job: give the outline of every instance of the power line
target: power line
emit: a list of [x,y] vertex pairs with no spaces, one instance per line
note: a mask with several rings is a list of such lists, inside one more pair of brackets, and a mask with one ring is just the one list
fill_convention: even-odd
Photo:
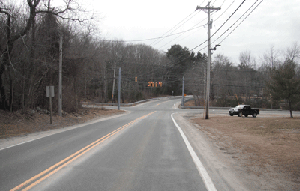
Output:
[[[228,28],[215,40],[212,42],[214,43],[219,39],[234,26],[248,11],[260,0],[256,0],[243,14],[240,18],[239,16],[239,19],[238,19]],[[219,44],[225,40],[240,24],[254,11],[263,0],[247,15],[240,23],[239,23],[237,27],[235,27],[233,31],[229,32],[231,33],[227,35],[222,41],[217,44]],[[206,46],[204,47],[197,52],[199,52],[206,48],[208,46]],[[204,41],[203,43],[202,43],[196,47],[195,48],[199,47],[205,43]]]
[[[214,20],[216,21],[230,8],[233,4],[235,1],[236,0],[232,1],[232,2],[219,16]],[[223,3],[224,3],[224,2],[223,1]],[[221,6],[222,6],[222,5],[221,4]]]
[[216,31],[212,34],[210,38],[214,36],[228,21],[237,11],[244,3],[246,0],[243,0],[242,2],[238,7],[227,19]]
[[[235,31],[236,28],[240,26],[240,24],[244,22],[245,18],[246,20],[248,16],[261,4],[263,0],[262,0],[255,6],[257,7],[254,7],[248,15],[234,28],[223,40],[218,43],[219,44],[223,42],[233,31]],[[256,0],[248,10],[234,23],[220,36],[214,41],[214,42],[218,40],[220,38],[227,32],[245,15],[259,0]]]
[[[197,13],[196,10],[194,11],[185,18],[182,20],[177,24],[161,36],[165,36],[167,34],[172,32],[176,30],[181,26],[187,22],[189,20],[195,16],[196,15],[192,15],[196,13]],[[160,42],[162,40],[157,40],[159,41],[155,41],[150,44],[150,45],[154,45]],[[188,19],[187,21],[185,20]],[[182,23],[183,22],[185,23]]]
[[[170,37],[176,35],[182,34],[193,30],[199,28],[203,26],[197,26],[198,27],[193,27],[187,30],[176,33],[171,34],[164,36],[156,37],[147,39],[143,39],[127,40],[118,40],[104,39],[101,41],[116,41],[131,42],[140,42],[145,41],[154,40]],[[206,25],[202,25],[204,26]]]
[[[168,32],[172,32],[176,30],[184,24],[195,16],[196,15],[190,16],[196,12],[196,10],[184,19],[181,21],[171,29],[165,33],[164,34],[164,35],[170,33]],[[155,45],[162,41],[164,39],[162,39],[158,41],[155,41],[149,45]],[[173,41],[179,37],[176,37],[176,38],[170,41],[164,45],[161,47],[163,47],[167,44]],[[192,28],[198,28],[201,26],[196,26],[202,22],[201,20],[201,22],[197,24]],[[206,1],[204,0],[201,3],[201,5]],[[191,29],[187,30],[190,31],[190,30]],[[189,20],[186,20],[187,19]],[[182,23],[183,22],[185,23]],[[181,23],[183,24],[180,24]],[[180,26],[177,26],[178,25]]]
[[[232,5],[235,1],[235,0],[225,9],[225,10],[216,20],[222,16]],[[205,40],[205,41],[191,49],[192,50],[193,50],[201,46],[209,40]],[[198,51],[199,52],[208,46],[205,46],[204,48]],[[224,0],[222,4],[223,5],[226,0]],[[202,19],[201,23],[203,21]]]
[[226,0],[223,0],[222,4],[219,6],[222,7]]
[[[180,33],[181,35],[180,35],[177,37],[176,37],[165,44],[160,47],[159,49],[166,46],[168,44],[172,42],[178,38],[184,33]],[[201,27],[207,25],[206,23],[205,25],[201,25],[201,26],[194,27],[184,32],[188,32]]]
[[[207,19],[207,17],[205,18],[191,28],[192,29],[201,28],[199,27],[204,27],[209,24],[206,23],[201,25],[201,23]],[[161,48],[165,46],[171,42],[175,40],[181,36],[183,35],[181,34],[180,36],[176,37],[175,38],[164,45],[159,48]],[[178,42],[182,40],[187,37],[187,36],[177,41]],[[187,32],[191,31],[190,28]],[[192,34],[188,35],[189,36]]]
[[[201,27],[205,27],[207,24],[208,23],[202,24],[201,23],[206,20],[207,20],[207,17],[205,18],[191,28],[192,29],[200,28]],[[165,46],[171,42],[175,40],[181,36],[184,34],[181,34],[180,36],[176,37],[164,45],[159,48],[161,48]],[[183,38],[177,41],[178,42],[186,38],[191,35],[191,34],[187,36],[186,36]],[[188,32],[192,30],[190,30],[190,29],[186,31]],[[193,50],[192,48],[191,50]]]

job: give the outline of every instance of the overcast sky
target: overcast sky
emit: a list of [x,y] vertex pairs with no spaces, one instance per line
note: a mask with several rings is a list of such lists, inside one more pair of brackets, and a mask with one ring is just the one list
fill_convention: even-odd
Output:
[[[79,0],[80,4],[84,3],[88,10],[94,11],[99,19],[101,18],[97,24],[101,32],[100,37],[107,39],[117,39],[126,41],[135,40],[144,40],[131,43],[141,43],[152,46],[156,49],[166,52],[173,44],[179,44],[195,52],[200,51],[207,54],[207,42],[203,43],[207,38],[207,13],[200,10],[196,11],[197,5],[205,7],[209,1],[205,0],[189,0],[185,1],[171,0],[153,0],[149,1],[135,0],[113,0],[109,1],[89,0]],[[243,0],[212,0],[211,3],[214,7],[221,7],[221,10],[214,12],[211,16],[213,23],[211,34],[217,32],[212,38],[212,48],[219,43],[237,26],[237,27],[220,45],[213,55],[222,54],[228,57],[237,65],[240,52],[245,51],[249,51],[259,62],[259,58],[273,46],[275,49],[282,50],[292,46],[292,44],[296,42],[300,43],[300,0],[259,0],[247,0],[242,4]],[[157,40],[145,40],[147,39],[159,37],[182,32],[189,30],[190,31]],[[240,5],[241,6],[223,27],[220,27]],[[256,2],[257,2],[234,26],[233,24]],[[253,11],[238,27],[238,24],[253,10]],[[252,9],[261,2],[261,3],[255,10]],[[228,32],[221,36],[228,28]],[[202,43],[198,48],[192,49]],[[172,31],[169,30],[176,29]]]

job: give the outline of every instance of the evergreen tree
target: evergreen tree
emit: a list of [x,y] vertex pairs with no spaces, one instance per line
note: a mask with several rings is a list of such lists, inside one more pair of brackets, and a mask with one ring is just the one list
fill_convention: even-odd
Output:
[[299,76],[296,75],[296,68],[297,66],[295,62],[291,60],[286,60],[283,64],[278,67],[278,69],[274,69],[271,74],[271,79],[267,85],[268,88],[273,99],[276,100],[284,99],[287,101],[290,113],[290,117],[292,118],[293,117],[292,113],[293,105],[299,102],[300,100],[300,81]]

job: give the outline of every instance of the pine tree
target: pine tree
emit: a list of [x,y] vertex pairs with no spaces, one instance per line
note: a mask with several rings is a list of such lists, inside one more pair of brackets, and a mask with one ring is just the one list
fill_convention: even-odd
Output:
[[294,61],[290,60],[286,60],[283,64],[278,67],[278,69],[273,69],[272,73],[271,74],[271,78],[267,85],[268,88],[273,99],[276,100],[284,99],[287,101],[290,113],[290,117],[293,118],[292,111],[294,103],[295,104],[299,102],[300,100],[300,80],[299,76],[296,75],[296,69],[297,65]]

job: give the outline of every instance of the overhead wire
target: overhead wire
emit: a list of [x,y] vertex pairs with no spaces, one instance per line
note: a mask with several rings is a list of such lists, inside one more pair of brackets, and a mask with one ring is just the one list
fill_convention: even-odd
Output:
[[[195,29],[199,29],[198,28],[206,26],[207,24],[200,25],[199,26],[200,23],[197,24],[193,26],[195,27],[193,27],[186,31],[187,32],[189,32]],[[172,42],[183,35],[185,33],[181,33],[181,34],[168,42],[163,45],[158,49],[160,49],[164,47]],[[197,25],[199,25],[198,27]]]
[[[240,23],[243,23],[246,18],[247,20],[247,18],[260,4],[264,1],[262,0],[255,6],[257,7],[254,7],[248,15],[234,28],[225,38],[221,40],[218,44],[222,43],[231,33],[232,35],[232,31],[233,33],[236,29],[237,28],[242,24]],[[257,1],[244,13],[248,12],[248,10],[256,4],[258,0]],[[219,38],[214,41],[216,41],[221,37],[221,35]],[[244,14],[238,19],[239,20]],[[226,29],[225,33],[227,31]]]
[[[216,22],[231,6],[232,6],[235,1],[236,0],[233,0],[231,4],[215,19]],[[222,6],[221,4],[220,8]]]
[[[236,27],[223,39],[221,40],[219,44],[223,42],[237,27],[241,25],[241,23],[243,23],[245,19],[247,19],[250,14],[264,1],[262,0],[251,10],[251,11]],[[256,2],[252,4],[252,5],[238,20],[232,25],[221,35],[217,38],[214,42],[216,41],[223,36],[226,32],[230,30],[230,27],[231,29],[233,25],[234,26],[248,11],[260,0],[256,0]],[[207,40],[205,41],[192,49],[190,50],[193,50],[200,46],[206,42],[207,42]],[[199,53],[202,49],[199,51],[198,51]]]
[[[225,10],[216,20],[226,12],[232,5],[235,1],[235,0],[225,9]],[[206,40],[204,41],[200,44],[191,49],[192,50],[193,50],[201,46],[209,40]],[[222,4],[223,5],[226,0],[224,0]],[[203,49],[207,47],[208,46],[204,47]],[[201,21],[202,22],[204,19]],[[207,17],[206,18],[207,20]]]
[[[259,0],[256,0],[242,15],[229,27],[215,40],[214,41],[214,42],[221,38],[224,34],[230,30],[242,17],[255,5]],[[252,13],[251,11],[250,14],[246,15],[248,16],[246,17],[245,18],[242,22]],[[252,10],[253,11],[256,7]]]
[[[204,24],[201,24],[203,21],[207,19],[207,17],[203,19],[198,23],[192,27],[194,29],[202,27],[204,27],[209,24],[206,23]],[[164,47],[166,45],[175,40],[181,36],[182,36],[181,34],[180,36],[175,38],[167,43],[161,47],[160,48]],[[191,34],[187,36],[186,36],[183,38],[177,41],[178,42],[186,38],[191,35]]]
[[[164,38],[175,35],[181,34],[187,32],[188,32],[197,28],[199,28],[199,25],[198,27],[194,27],[189,29],[185,31],[182,31],[177,33],[171,34],[165,36],[159,37],[155,37],[157,38],[156,39]],[[177,30],[176,29],[181,26],[189,20],[192,18],[189,18],[194,12],[191,14],[176,25],[173,28],[177,26],[177,28],[173,30]],[[197,48],[204,44],[204,43],[208,41],[209,40],[205,40],[205,41],[198,45],[189,51],[192,51]],[[230,35],[228,35],[221,41],[223,41]],[[150,38],[152,39],[144,39],[147,40],[151,40],[155,39],[155,38]],[[245,0],[244,0],[238,8],[243,4]],[[183,22],[184,20],[185,22],[179,26],[178,25]],[[232,2],[227,9],[225,11],[233,4]],[[164,34],[166,34],[171,31],[172,31],[172,30],[172,29],[170,30],[169,31]],[[237,10],[236,10],[230,17],[234,14]],[[185,21],[188,17],[189,19],[186,21]],[[218,39],[223,35],[224,34],[222,34]],[[172,40],[174,40],[178,38],[177,36],[175,39]],[[199,53],[202,49],[199,51],[198,51]],[[225,0],[222,2],[224,3]],[[232,1],[234,2],[236,0]],[[252,4],[251,8],[253,6]],[[199,24],[198,22],[197,26]],[[243,20],[244,21],[246,18]],[[204,26],[206,25],[201,25]],[[230,33],[231,34],[233,31]],[[133,40],[136,41],[138,40]],[[230,19],[229,17],[228,19]]]
[[[213,43],[217,41],[219,39],[233,27],[247,12],[260,0],[256,0],[242,15],[243,16],[241,16],[229,27],[215,40],[214,39]],[[256,6],[250,13],[250,14],[247,15],[242,22],[252,13],[255,8],[256,10]],[[206,41],[197,46],[198,47],[199,47],[204,44],[204,43],[208,41],[207,39]],[[199,52],[206,48],[208,46],[206,46],[204,47],[197,52]],[[211,36],[211,37],[215,34],[216,34],[217,31]],[[222,41],[223,42],[225,39],[222,40]],[[258,6],[261,2],[257,5]],[[222,42],[217,43],[219,44]],[[241,24],[240,22],[239,26]],[[219,30],[221,28],[220,26]],[[235,30],[237,27],[234,29]],[[233,31],[230,33],[231,34]],[[225,38],[227,38],[226,36]]]
[[[149,46],[157,44],[167,37],[175,36],[176,35],[181,35],[175,38],[164,45],[161,47],[163,47],[171,42],[175,40],[185,33],[201,27],[204,26],[206,26],[208,24],[200,25],[202,21],[203,21],[208,18],[206,18],[202,20],[191,28],[187,30],[175,33],[168,34],[168,33],[173,32],[183,25],[195,16],[197,12],[196,11],[196,10],[194,11],[182,20],[169,30],[165,33],[162,36],[145,39],[124,40],[121,41],[126,42],[138,42],[149,41],[154,40]],[[101,41],[120,41],[118,40],[104,39]],[[206,1],[204,0],[200,3],[202,4]],[[225,0],[222,2],[227,1]]]
[[226,1],[227,0],[223,0],[222,4],[219,6],[222,7],[223,6]]
[[[167,35],[167,34],[172,32],[176,30],[184,24],[189,20],[195,16],[195,13],[197,13],[196,10],[194,11],[186,17],[173,27],[165,33],[161,36],[163,36]],[[150,44],[150,46],[153,45],[155,45],[162,41],[162,38],[161,40],[155,41]],[[182,24],[180,23],[185,22]],[[188,19],[187,21],[185,20]]]
[[[158,43],[165,38],[176,35],[191,31],[192,30],[196,28],[196,26],[191,28],[187,30],[176,33],[172,33],[171,32],[175,31],[176,30],[184,24],[195,16],[197,12],[196,11],[196,10],[194,11],[182,20],[169,30],[162,35],[162,36],[145,39],[141,39],[127,40],[123,40],[121,41],[128,42],[138,42],[154,40],[150,45],[150,46],[154,44],[154,45]],[[106,39],[108,40],[103,39],[105,40],[102,41],[116,41],[114,40]],[[170,35],[167,33],[171,33]],[[182,23],[183,22],[185,23]]]
[[244,3],[246,0],[243,0],[242,2],[235,10],[226,20],[216,31],[212,34],[210,38],[211,38],[225,25],[230,19],[238,10]]
[[[169,33],[170,32],[176,31],[177,29],[183,25],[188,21],[194,17],[196,15],[192,15],[193,13],[197,13],[196,10],[184,19],[181,21],[171,29],[169,30],[165,33],[164,34],[164,35]],[[181,35],[177,37],[176,37],[172,40],[160,47],[160,48],[166,46],[166,45],[180,37]],[[151,42],[150,46],[153,45],[155,45],[162,41],[164,38],[160,40],[152,43]],[[198,28],[201,26],[196,26],[202,22],[202,21],[193,27],[191,28]],[[203,0],[200,5],[202,5],[205,1],[206,0]],[[190,30],[191,29],[187,30],[190,31]],[[183,24],[180,24],[181,23]],[[180,26],[177,26],[178,25]]]
[[[104,39],[101,41],[116,41],[131,42],[139,42],[153,40],[164,38],[173,36],[185,33],[201,27],[201,26],[196,26],[195,24],[195,26],[187,30],[178,32],[176,33],[171,34],[164,36],[156,37],[147,39],[143,39],[127,40],[118,40]],[[208,24],[206,24],[202,26],[204,26]]]

